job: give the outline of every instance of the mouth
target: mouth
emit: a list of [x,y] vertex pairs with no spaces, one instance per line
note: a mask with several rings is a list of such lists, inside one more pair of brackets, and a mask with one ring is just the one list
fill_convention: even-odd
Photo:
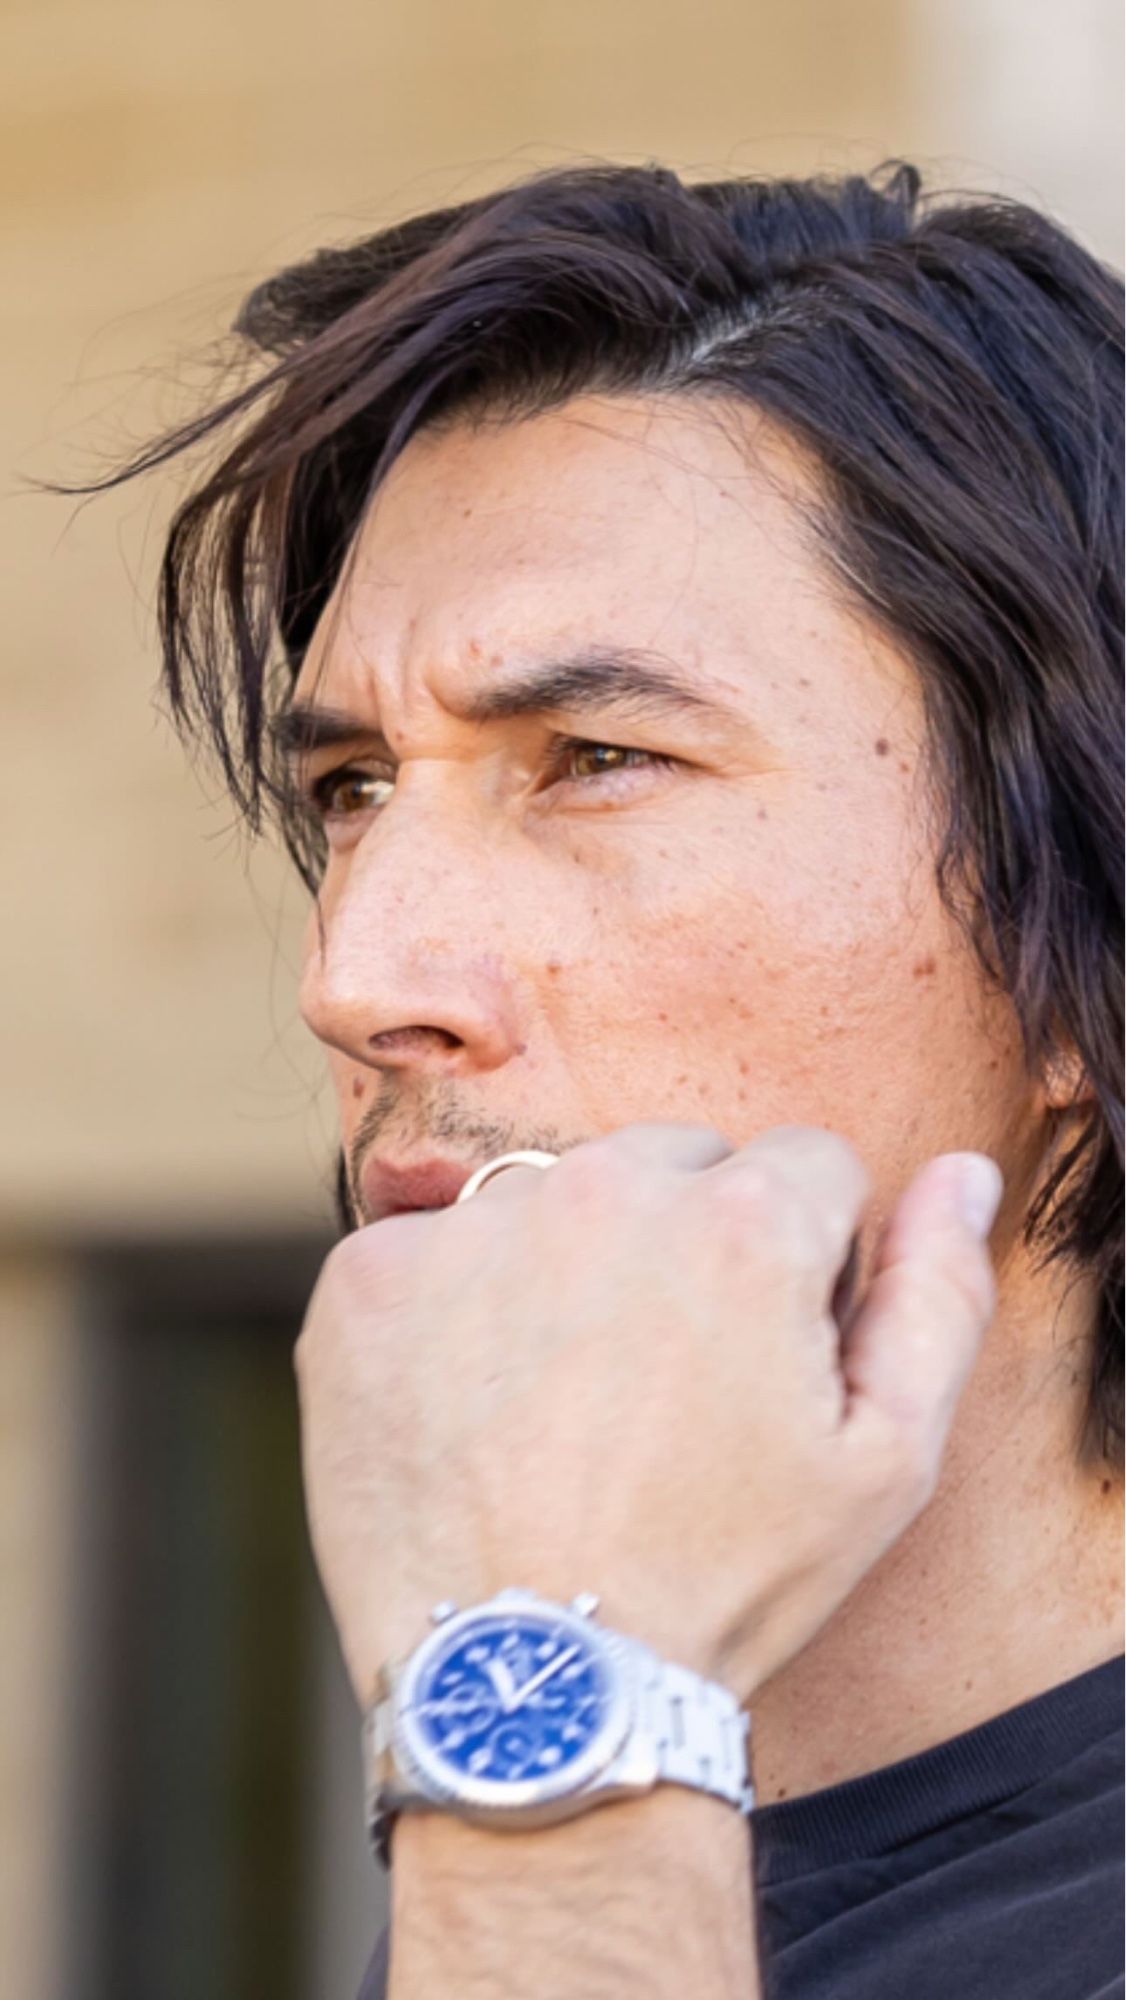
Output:
[[359,1177],[360,1204],[366,1221],[375,1222],[399,1214],[446,1207],[453,1203],[475,1169],[473,1165],[435,1159],[418,1162],[396,1164],[373,1156],[366,1163]]

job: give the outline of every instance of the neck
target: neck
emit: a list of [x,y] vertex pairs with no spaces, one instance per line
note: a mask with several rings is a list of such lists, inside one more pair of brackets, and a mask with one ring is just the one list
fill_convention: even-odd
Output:
[[1078,1445],[1085,1396],[1090,1294],[1019,1266],[1003,1277],[997,1315],[955,1423],[938,1492],[925,1512],[806,1649],[761,1690],[753,1705],[755,1786],[762,1804],[829,1786],[921,1752],[1111,1657],[1122,1648],[1123,1527],[1120,1478],[1109,1466],[1081,1461]]

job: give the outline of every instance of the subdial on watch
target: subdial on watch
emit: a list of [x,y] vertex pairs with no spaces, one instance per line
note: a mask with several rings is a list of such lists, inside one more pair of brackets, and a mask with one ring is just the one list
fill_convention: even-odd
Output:
[[517,1780],[531,1773],[537,1766],[544,1744],[543,1733],[532,1716],[524,1714],[519,1720],[501,1723],[492,1734],[490,1746],[492,1756],[510,1779]]

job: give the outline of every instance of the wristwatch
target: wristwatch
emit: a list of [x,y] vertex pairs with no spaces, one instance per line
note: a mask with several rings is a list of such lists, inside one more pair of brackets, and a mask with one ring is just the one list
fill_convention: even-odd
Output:
[[644,1644],[594,1622],[599,1599],[586,1593],[565,1606],[524,1590],[509,1589],[465,1611],[444,1603],[430,1613],[434,1628],[405,1661],[384,1669],[377,1697],[363,1720],[363,1755],[368,1826],[376,1854],[388,1866],[391,1828],[402,1810],[436,1809],[489,1829],[521,1829],[555,1824],[612,1800],[643,1794],[664,1781],[702,1790],[748,1813],[754,1802],[748,1772],[749,1719],[728,1689],[662,1660]]

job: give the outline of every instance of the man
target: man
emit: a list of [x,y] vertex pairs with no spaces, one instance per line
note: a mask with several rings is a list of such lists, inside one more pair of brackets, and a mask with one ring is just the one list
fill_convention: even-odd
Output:
[[274,359],[267,374],[145,457],[146,465],[245,420],[174,524],[163,573],[169,687],[181,721],[207,731],[252,818],[272,803],[315,896],[302,1001],[329,1053],[340,1106],[346,1238],[326,1263],[297,1350],[310,1530],[367,1731],[375,1831],[393,1861],[393,1920],[365,1993],[538,1996],[1090,1996],[1119,1992],[1121,1177],[1115,646],[1121,513],[1117,283],[1046,219],[1007,204],[927,205],[910,169],[871,182],[682,184],[664,171],[556,174],[286,271],[247,302],[239,329]]

